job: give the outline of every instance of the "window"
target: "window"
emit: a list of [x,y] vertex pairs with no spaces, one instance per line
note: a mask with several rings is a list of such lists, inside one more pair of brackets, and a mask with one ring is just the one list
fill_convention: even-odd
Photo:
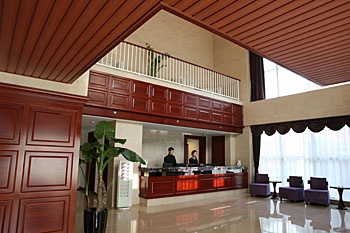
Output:
[[[305,188],[309,188],[307,181],[311,176],[327,178],[329,186],[336,186],[340,185],[350,187],[350,169],[350,128],[346,126],[338,131],[333,131],[327,128],[318,133],[314,133],[307,129],[302,133],[295,133],[292,129],[286,135],[281,135],[276,132],[273,136],[261,135],[261,147],[259,172],[269,174],[271,180],[281,180],[283,185],[287,185],[287,178],[291,175],[298,175],[303,177]],[[288,71],[267,60],[264,60],[266,93],[266,97],[269,98],[298,93],[319,88],[319,86]],[[338,194],[337,190],[329,188],[331,199],[338,200]],[[343,198],[346,201],[350,201],[350,191],[344,191]]]

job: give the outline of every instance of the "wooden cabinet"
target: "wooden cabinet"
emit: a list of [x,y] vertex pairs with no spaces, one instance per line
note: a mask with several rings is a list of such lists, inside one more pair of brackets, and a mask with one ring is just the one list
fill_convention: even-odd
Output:
[[220,191],[224,190],[241,189],[248,187],[248,173],[243,173],[212,174],[178,176],[149,176],[151,177],[140,176],[140,181],[139,196],[145,198],[149,199],[156,198],[177,196]]
[[[93,106],[116,110],[122,110],[128,113],[117,115],[126,119],[143,120],[159,123],[173,124],[180,126],[195,127],[199,128],[229,131],[241,133],[243,126],[243,119],[242,106],[235,104],[190,93],[140,81],[97,72],[91,70],[90,75],[88,94],[89,100],[87,104]],[[131,117],[132,113],[136,113]]]

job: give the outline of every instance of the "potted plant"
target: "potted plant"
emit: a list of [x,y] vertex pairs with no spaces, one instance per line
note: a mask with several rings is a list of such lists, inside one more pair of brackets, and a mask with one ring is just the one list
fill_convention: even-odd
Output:
[[149,75],[153,77],[157,77],[157,74],[161,68],[165,66],[165,64],[163,64],[163,60],[168,59],[166,58],[170,55],[167,53],[163,53],[165,54],[155,52],[154,50],[155,49],[150,46],[152,45],[146,42],[146,46],[148,50],[147,52],[148,56],[148,75]]
[[114,145],[117,143],[122,144],[126,143],[126,139],[119,139],[115,138],[115,130],[114,125],[105,121],[102,121],[96,124],[94,135],[96,142],[88,142],[81,145],[80,149],[83,158],[82,162],[88,164],[96,162],[98,173],[97,202],[97,207],[91,207],[90,205],[88,188],[89,178],[89,174],[83,173],[85,184],[85,196],[87,203],[87,207],[84,211],[84,229],[85,233],[105,233],[108,213],[106,206],[107,196],[106,187],[103,178],[103,173],[109,162],[120,155],[129,161],[145,164],[145,161],[135,152],[129,149]]

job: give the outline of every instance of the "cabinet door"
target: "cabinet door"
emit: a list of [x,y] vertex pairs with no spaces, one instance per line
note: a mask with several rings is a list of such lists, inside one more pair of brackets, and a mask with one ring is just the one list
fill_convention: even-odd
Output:
[[182,104],[183,102],[183,93],[184,92],[171,89],[168,89],[168,99],[169,103],[173,103]]
[[183,116],[183,109],[182,105],[174,103],[168,103],[168,109],[167,116],[171,117],[175,117],[182,118]]
[[140,112],[148,112],[149,108],[149,100],[144,98],[132,97],[132,106],[131,106],[133,110]]
[[231,114],[233,113],[233,104],[229,103],[223,102],[222,106],[223,110],[223,112]]
[[203,97],[198,97],[198,106],[201,108],[205,108],[210,109],[211,105],[211,100],[209,98]]
[[151,88],[151,98],[153,99],[157,99],[161,100],[166,101],[167,97],[167,88],[159,86],[156,86],[152,85]]
[[198,119],[202,121],[210,121],[210,117],[211,115],[210,110],[206,109],[201,109],[201,107],[198,111]]
[[218,100],[212,100],[212,109],[216,111],[220,111],[221,113],[222,109],[222,102]]
[[108,87],[108,79],[109,75],[108,74],[98,73],[92,71],[90,72],[89,83],[89,87],[92,88],[101,89],[105,89],[105,91]]
[[192,106],[197,107],[198,105],[198,96],[193,94],[184,93],[184,105],[188,106]]
[[118,77],[113,76],[112,78],[110,90],[113,92],[124,93],[128,93],[130,92],[130,88],[131,82],[130,80]]
[[127,109],[129,108],[130,96],[129,94],[124,94],[110,93],[109,104],[111,106],[118,109]]
[[224,113],[223,116],[222,120],[223,124],[230,125],[234,124],[233,123],[233,118],[234,118],[232,114],[228,114]]
[[133,87],[132,92],[133,96],[141,97],[143,98],[147,98],[149,97],[150,89],[150,85],[146,83],[143,82],[133,81]]
[[166,109],[167,111],[166,105],[166,101],[156,100],[152,99],[150,100],[151,104],[150,113],[156,114],[159,115],[166,115]]
[[198,119],[197,112],[197,108],[195,108],[184,106],[184,118],[193,119]]

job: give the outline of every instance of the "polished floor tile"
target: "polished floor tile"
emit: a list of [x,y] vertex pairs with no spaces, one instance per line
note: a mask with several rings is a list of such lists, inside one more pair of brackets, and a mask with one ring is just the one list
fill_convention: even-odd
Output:
[[[326,206],[311,205],[307,206],[303,203],[294,203],[286,201],[282,202],[268,198],[251,197],[250,195],[242,195],[228,200],[222,201],[214,199],[177,204],[165,205],[154,207],[148,207],[140,205],[134,205],[128,210],[123,211],[115,209],[109,209],[107,233],[173,233],[177,232],[208,233],[212,232],[219,233],[325,233],[346,232],[350,233],[350,211],[337,210],[334,205]],[[83,208],[82,193],[78,192],[77,212],[76,223],[76,233],[83,233]]]

